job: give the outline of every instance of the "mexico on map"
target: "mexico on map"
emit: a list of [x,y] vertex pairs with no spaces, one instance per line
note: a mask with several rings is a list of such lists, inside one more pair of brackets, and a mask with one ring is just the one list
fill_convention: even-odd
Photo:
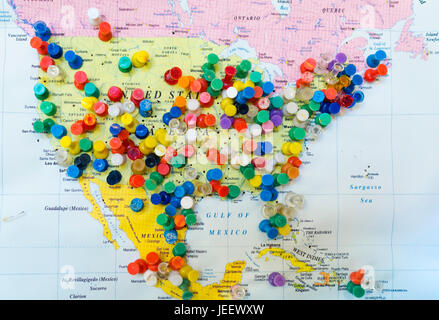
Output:
[[241,1],[181,0],[110,1],[98,0],[0,0],[0,300],[372,300],[439,299],[439,239],[436,234],[439,221],[439,177],[437,139],[438,107],[432,98],[437,90],[439,63],[439,2],[431,0],[245,0]]

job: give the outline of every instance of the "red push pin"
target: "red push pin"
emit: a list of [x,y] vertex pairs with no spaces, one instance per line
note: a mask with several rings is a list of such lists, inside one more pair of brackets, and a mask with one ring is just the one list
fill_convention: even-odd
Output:
[[211,95],[207,92],[202,92],[199,96],[199,101],[201,106],[205,108],[211,107],[213,105],[214,101],[214,100]]
[[376,79],[378,75],[378,71],[377,71],[373,69],[367,69],[365,72],[364,76],[364,80],[368,82],[374,82]]
[[228,83],[232,82],[233,77],[235,76],[237,71],[235,67],[231,66],[227,66],[225,69],[225,76],[223,80],[225,81],[222,81]]
[[82,120],[78,120],[71,125],[70,130],[73,135],[80,135],[84,133],[85,132],[84,125],[83,121]]
[[43,56],[40,61],[40,68],[45,72],[47,72],[48,67],[55,64],[53,60],[48,56]]
[[221,197],[226,197],[228,195],[229,191],[229,190],[228,186],[222,186],[218,188],[218,195]]
[[206,115],[205,114],[201,114],[197,117],[196,121],[196,125],[201,128],[206,128],[205,119]]
[[233,123],[233,127],[234,127],[236,131],[240,132],[244,132],[247,128],[247,124],[245,120],[241,118],[236,118]]
[[108,97],[111,101],[116,102],[120,102],[123,97],[123,93],[122,89],[116,86],[113,86],[109,88],[108,93]]
[[99,25],[99,31],[98,36],[101,41],[107,42],[112,39],[111,25],[107,22],[101,22]]
[[131,96],[130,100],[134,103],[136,107],[139,107],[140,102],[144,99],[145,95],[143,90],[138,88],[136,89],[134,89],[131,95]]
[[216,117],[212,114],[207,114],[205,117],[204,121],[206,126],[209,127],[211,127],[215,125],[216,123]]
[[218,192],[218,191],[221,187],[221,185],[219,181],[215,180],[211,180],[209,183],[211,184],[213,191]]
[[86,73],[82,71],[77,71],[74,75],[74,83],[75,87],[79,90],[84,90],[84,86],[88,83],[88,78]]
[[48,53],[47,49],[48,43],[44,41],[38,37],[34,37],[30,40],[30,44],[32,48],[36,49],[39,54],[42,55],[47,55]]
[[108,105],[100,100],[93,105],[93,109],[96,114],[101,117],[106,116],[108,113]]
[[298,168],[301,166],[302,162],[299,158],[293,156],[288,159],[288,163],[289,163]]
[[142,187],[144,185],[145,181],[144,177],[140,175],[131,175],[130,180],[129,178],[129,183],[132,187],[137,188]]

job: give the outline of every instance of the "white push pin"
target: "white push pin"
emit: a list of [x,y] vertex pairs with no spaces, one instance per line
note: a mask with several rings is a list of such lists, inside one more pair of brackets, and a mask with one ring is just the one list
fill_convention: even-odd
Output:
[[122,111],[121,112],[122,106],[123,105],[119,102],[116,102],[108,107],[108,113],[110,117],[114,117],[113,118],[118,116],[121,115]]
[[62,80],[64,77],[65,76],[64,73],[58,66],[54,65],[50,65],[47,69],[47,74],[51,79],[56,80]]
[[125,163],[126,159],[125,155],[117,153],[113,154],[112,154],[110,161],[112,166],[120,166]]
[[122,111],[124,111],[126,113],[130,113],[134,112],[135,108],[136,110],[135,104],[131,101],[127,101],[123,103]]
[[94,25],[95,26],[100,25],[98,24],[102,21],[100,13],[98,9],[96,8],[89,8],[87,12],[90,24]]
[[246,289],[238,284],[236,284],[231,287],[231,293],[232,299],[236,300],[240,300],[244,298],[246,294]]
[[144,273],[143,277],[144,276],[145,281],[148,286],[154,286],[156,285],[158,281],[157,277],[156,272],[150,271],[152,270],[148,270]]
[[285,196],[284,201],[287,206],[290,207],[297,209],[299,209],[303,208],[304,202],[304,198],[302,195],[294,193],[295,192],[289,192],[285,194]]
[[178,287],[179,286],[183,283],[183,279],[181,275],[180,275],[178,271],[174,271],[174,270],[170,272],[168,276],[168,279],[173,285]]
[[285,100],[290,101],[294,99],[296,94],[296,89],[293,87],[286,87],[283,91],[283,96]]
[[66,167],[70,166],[72,162],[72,159],[69,153],[64,149],[58,149],[55,154],[55,160],[58,164],[59,166]]
[[283,109],[283,113],[287,116],[296,114],[299,109],[297,104],[293,102],[288,102],[290,103],[285,104],[282,109]]

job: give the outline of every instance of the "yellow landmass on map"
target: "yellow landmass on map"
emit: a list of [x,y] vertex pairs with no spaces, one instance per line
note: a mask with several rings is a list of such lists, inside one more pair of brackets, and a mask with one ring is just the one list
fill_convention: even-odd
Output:
[[[50,40],[59,44],[64,51],[73,50],[83,58],[84,63],[80,70],[86,72],[89,81],[95,84],[100,91],[100,100],[110,104],[106,93],[110,86],[119,86],[125,93],[125,100],[129,99],[132,91],[136,88],[142,88],[153,104],[153,116],[148,118],[139,117],[137,108],[133,115],[140,124],[144,124],[152,133],[157,129],[165,127],[162,121],[162,115],[169,110],[178,94],[191,98],[196,98],[177,86],[169,86],[163,79],[164,72],[175,66],[181,67],[184,75],[193,75],[197,77],[201,72],[201,67],[206,61],[207,55],[213,52],[218,54],[226,48],[200,39],[172,38],[114,38],[108,43],[102,42],[97,38],[71,37],[54,37]],[[163,261],[171,259],[173,246],[164,241],[163,230],[156,222],[156,216],[164,211],[164,205],[153,206],[149,200],[151,193],[143,188],[135,189],[128,185],[128,179],[132,174],[129,161],[116,169],[122,173],[123,178],[120,184],[111,187],[105,182],[108,171],[100,174],[89,167],[79,181],[85,197],[90,201],[92,208],[90,215],[102,224],[104,237],[118,249],[119,245],[111,231],[101,207],[106,206],[119,222],[119,227],[133,243],[139,252],[140,257],[144,258],[149,251],[157,251]],[[75,70],[71,70],[64,58],[55,60],[57,66],[66,73],[63,81],[50,79],[44,71],[40,70],[38,79],[49,89],[50,95],[46,100],[54,103],[57,107],[57,113],[52,117],[55,122],[63,125],[69,130],[72,123],[83,118],[90,111],[81,107],[81,100],[84,96],[84,92],[77,89],[73,84]],[[245,262],[238,261],[227,264],[224,277],[221,281],[204,287],[197,283],[193,283],[194,298],[205,299],[229,299],[230,286],[240,281]],[[103,118],[98,117],[98,126],[92,131],[80,136],[71,136],[74,141],[86,137],[93,141],[102,140],[107,144],[111,136],[108,128],[114,123],[121,124],[120,117],[112,119],[108,116]],[[150,60],[146,66],[139,69],[133,68],[130,73],[121,73],[118,68],[118,62],[121,56],[132,56],[135,51],[146,50],[149,54]],[[181,291],[166,281],[158,284],[164,291],[177,298],[181,297]],[[244,180],[237,170],[227,170],[227,180],[242,186]],[[146,206],[140,213],[134,213],[129,207],[132,198],[141,198]],[[182,170],[173,170],[172,174],[166,178],[180,184],[184,181],[182,177]],[[219,118],[221,114],[219,107],[213,107],[206,110]],[[201,167],[195,166],[200,172],[217,166],[213,164],[206,164]],[[178,241],[184,241],[186,228],[178,231]],[[239,57],[227,59],[226,64],[238,65]],[[98,186],[100,193],[94,194],[89,187],[92,182]],[[56,148],[60,148],[59,141],[51,137],[51,143]],[[129,137],[137,144],[141,141],[133,135]],[[43,121],[46,117],[38,107],[38,111]],[[150,169],[145,176],[146,177],[156,169]]]
[[294,266],[298,268],[297,273],[302,272],[311,272],[315,270],[314,268],[306,263],[299,260],[292,254],[287,252],[283,249],[279,248],[268,248],[261,250],[258,255],[258,259],[264,256],[268,253],[269,253],[273,256],[279,257],[282,259],[290,262],[292,266]]

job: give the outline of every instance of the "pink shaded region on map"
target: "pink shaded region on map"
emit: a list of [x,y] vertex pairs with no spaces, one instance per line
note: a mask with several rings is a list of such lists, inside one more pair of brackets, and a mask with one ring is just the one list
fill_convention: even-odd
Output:
[[[239,38],[248,41],[249,45],[255,49],[261,62],[274,64],[281,68],[283,76],[277,79],[279,85],[297,78],[299,70],[298,65],[308,57],[316,57],[323,52],[336,52],[341,48],[353,56],[351,61],[360,62],[359,70],[364,69],[362,47],[365,47],[364,38],[353,39],[350,43],[343,45],[343,41],[351,36],[354,30],[364,27],[362,14],[366,5],[374,9],[375,29],[391,29],[397,22],[412,16],[412,1],[354,0],[345,1],[341,0],[294,0],[286,1],[274,0],[227,1],[163,0],[151,1],[149,6],[146,1],[132,0],[104,1],[66,0],[41,1],[9,0],[18,15],[18,24],[29,33],[33,35],[31,24],[38,20],[44,20],[56,35],[69,36],[97,36],[97,30],[89,24],[87,14],[88,7],[97,7],[108,22],[116,29],[113,35],[124,37],[191,37],[202,38],[221,45],[229,45]],[[274,4],[278,1],[283,7],[290,6],[289,12],[284,10],[276,11]]]
[[423,36],[416,36],[409,30],[413,22],[413,19],[409,19],[405,24],[399,40],[395,47],[395,51],[400,52],[407,52],[412,53],[412,58],[417,58],[415,57],[421,56],[426,61],[428,57],[428,52],[424,40],[425,40]]

